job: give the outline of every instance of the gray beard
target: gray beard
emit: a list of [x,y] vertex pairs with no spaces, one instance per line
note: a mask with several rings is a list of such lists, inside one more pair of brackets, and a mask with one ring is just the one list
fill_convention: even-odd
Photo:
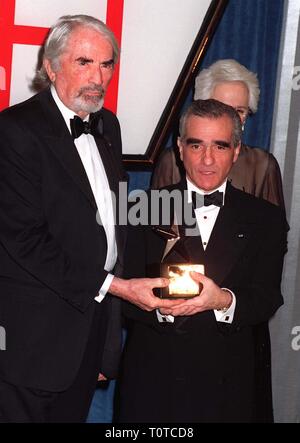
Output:
[[103,96],[101,98],[94,101],[94,102],[90,99],[91,100],[86,100],[82,97],[78,97],[74,99],[72,108],[74,112],[78,113],[83,111],[89,114],[92,113],[99,111],[103,106],[104,100]]

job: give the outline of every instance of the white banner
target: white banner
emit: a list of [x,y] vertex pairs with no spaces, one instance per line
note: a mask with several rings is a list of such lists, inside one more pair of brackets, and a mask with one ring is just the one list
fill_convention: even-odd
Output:
[[[115,8],[123,7],[120,35],[122,35],[119,80],[119,84],[114,90],[116,95],[114,107],[121,124],[124,154],[144,154],[177,79],[211,2],[210,0],[126,0],[122,1],[96,0],[26,0],[0,0],[0,26],[5,26],[5,21],[1,19],[1,6],[10,4],[15,7],[13,25],[16,30],[16,37],[12,36],[11,80],[9,85],[6,84],[6,71],[0,56],[0,95],[4,87],[9,89],[8,104],[12,105],[26,99],[33,94],[29,87],[35,71],[39,46],[20,42],[18,27],[26,27],[21,32],[34,32],[35,27],[48,28],[62,15],[79,13],[91,15],[105,21],[109,11],[112,17],[120,12]],[[4,54],[8,54],[6,61],[9,57],[9,41],[4,42]]]

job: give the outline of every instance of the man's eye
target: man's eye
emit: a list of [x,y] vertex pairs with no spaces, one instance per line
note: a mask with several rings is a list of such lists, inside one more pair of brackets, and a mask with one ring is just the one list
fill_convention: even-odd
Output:
[[114,65],[113,61],[111,61],[107,62],[101,63],[101,68],[106,69],[113,69]]
[[79,65],[83,66],[87,64],[88,64],[88,60],[84,59],[80,59],[78,60],[79,64]]
[[191,149],[194,150],[199,150],[201,147],[202,146],[198,144],[197,144],[190,145]]

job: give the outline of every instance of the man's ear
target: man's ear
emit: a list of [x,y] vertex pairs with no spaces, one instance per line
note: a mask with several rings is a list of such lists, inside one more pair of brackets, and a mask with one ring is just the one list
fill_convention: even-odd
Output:
[[44,59],[43,64],[43,66],[46,71],[49,78],[52,84],[53,82],[54,84],[56,77],[56,75],[51,66],[51,64],[49,60],[48,59]]
[[233,162],[234,164],[237,160],[240,152],[241,146],[241,141],[235,149],[234,147],[234,155]]
[[178,137],[177,140],[177,145],[179,149],[180,157],[181,161],[183,161],[183,145],[180,137]]

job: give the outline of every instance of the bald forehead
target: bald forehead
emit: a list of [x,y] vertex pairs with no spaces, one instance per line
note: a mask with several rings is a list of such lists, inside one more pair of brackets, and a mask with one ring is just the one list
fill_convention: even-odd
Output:
[[212,92],[212,98],[235,108],[238,107],[248,107],[249,103],[249,91],[247,86],[244,82],[240,81],[229,81],[227,82],[223,82],[216,84]]

